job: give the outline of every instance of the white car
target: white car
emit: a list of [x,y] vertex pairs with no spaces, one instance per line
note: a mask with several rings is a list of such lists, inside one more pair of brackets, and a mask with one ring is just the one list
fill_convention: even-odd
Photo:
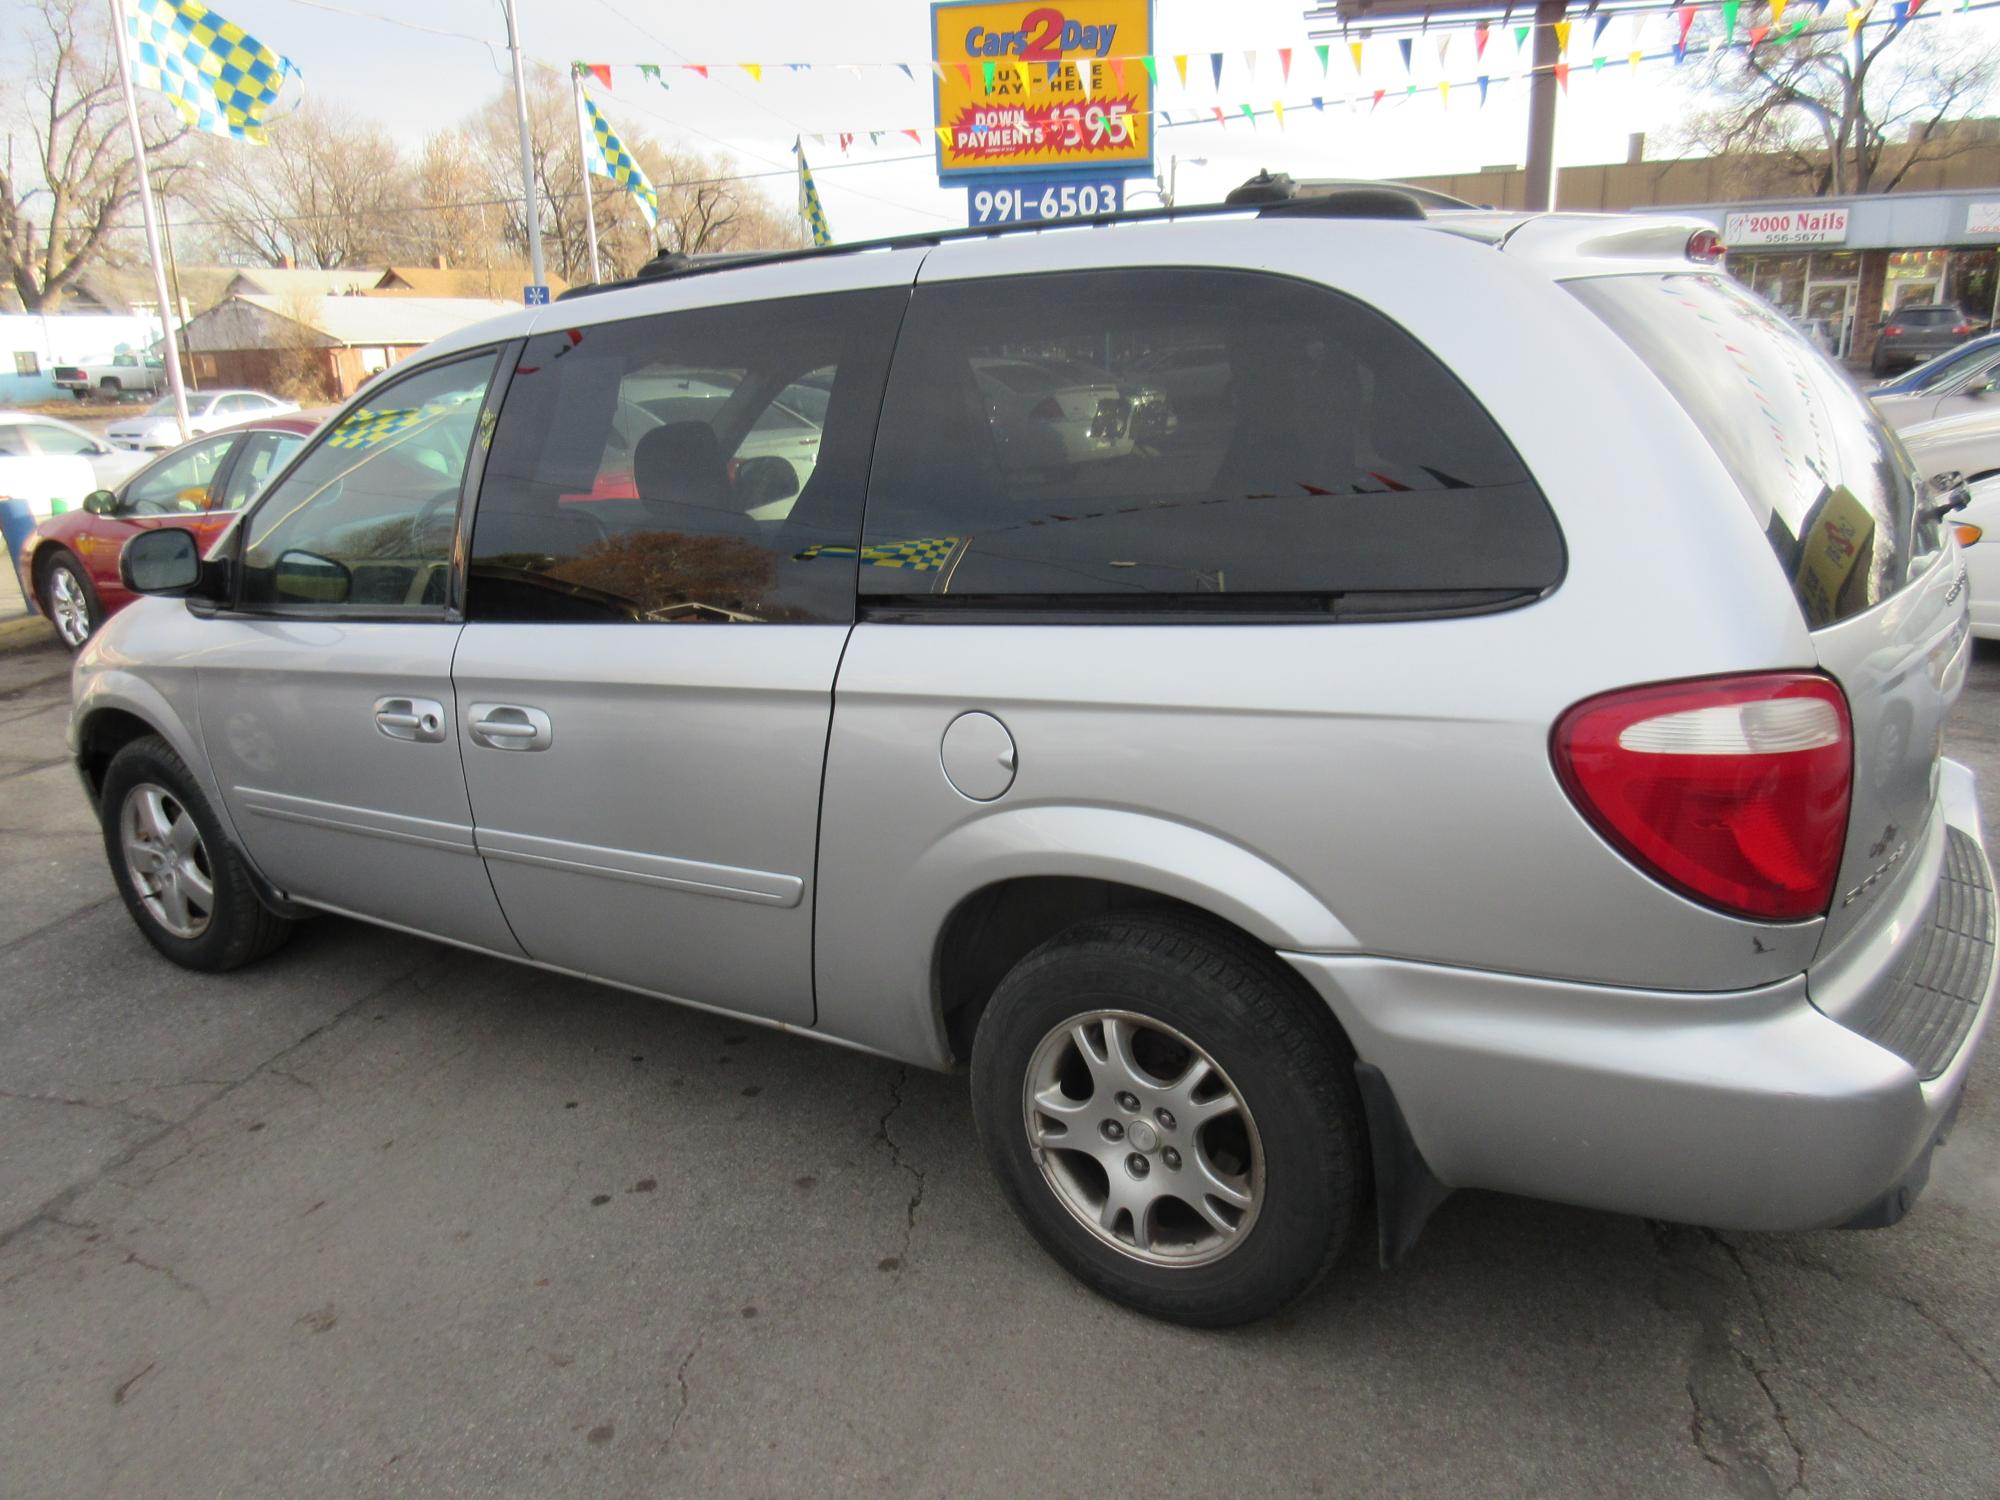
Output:
[[1969,596],[1969,610],[1973,635],[1986,639],[2000,639],[2000,476],[1972,484],[1970,502],[1946,520],[1963,552]]
[[147,461],[144,454],[117,450],[108,443],[67,422],[30,413],[0,412],[0,497],[24,499],[37,517],[47,517],[59,506],[78,509],[89,492],[113,487]]
[[[259,418],[299,410],[297,403],[250,390],[188,392],[189,436],[201,436]],[[183,439],[177,427],[172,397],[165,397],[138,416],[114,421],[106,435],[115,447],[138,452],[161,451],[178,446]]]
[[1921,476],[1927,478],[1953,470],[1963,475],[1967,482],[1975,483],[2000,473],[2000,400],[1985,409],[1924,422],[1900,429],[1898,434]]

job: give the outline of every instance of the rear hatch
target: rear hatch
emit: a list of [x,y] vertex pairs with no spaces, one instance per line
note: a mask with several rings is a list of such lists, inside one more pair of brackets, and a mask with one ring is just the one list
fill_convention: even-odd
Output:
[[1757,518],[1810,630],[1821,668],[1840,683],[1850,706],[1854,739],[1852,800],[1844,852],[1817,963],[1895,908],[1890,895],[1910,880],[1935,881],[1944,845],[1933,833],[1942,729],[1963,680],[1970,639],[1962,563],[1920,501],[1922,486],[1901,444],[1847,377],[1774,310],[1724,275],[1691,272],[1587,278],[1566,285],[1650,365],[1709,440]]

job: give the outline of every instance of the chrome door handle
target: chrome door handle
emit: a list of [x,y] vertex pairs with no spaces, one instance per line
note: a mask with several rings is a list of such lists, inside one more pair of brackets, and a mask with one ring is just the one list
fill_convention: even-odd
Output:
[[384,736],[394,739],[428,743],[442,742],[445,737],[446,718],[443,705],[435,700],[387,695],[374,701],[373,712],[378,729]]
[[553,738],[552,724],[547,714],[535,708],[507,704],[475,703],[468,709],[468,730],[475,743],[494,749],[514,751],[542,750],[548,748]]

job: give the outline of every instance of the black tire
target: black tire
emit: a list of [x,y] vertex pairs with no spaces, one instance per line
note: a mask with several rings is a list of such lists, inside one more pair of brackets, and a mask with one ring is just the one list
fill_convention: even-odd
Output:
[[[246,863],[229,840],[206,796],[184,763],[161,736],[148,736],[132,741],[115,754],[104,775],[99,806],[106,851],[118,890],[140,931],[159,952],[184,968],[217,973],[235,969],[271,953],[287,939],[295,923],[270,911],[258,897]],[[205,929],[196,937],[181,937],[166,929],[145,905],[135,884],[123,848],[121,822],[128,794],[148,783],[166,790],[193,821],[200,836],[214,899]]]
[[[1192,1326],[1228,1327],[1265,1317],[1306,1291],[1344,1251],[1363,1212],[1369,1155],[1350,1051],[1331,1019],[1266,950],[1217,925],[1171,912],[1139,912],[1081,922],[1032,951],[1003,979],[980,1021],[972,1056],[972,1096],[979,1136],[1004,1190],[1025,1224],[1051,1255],[1090,1287],[1145,1314]],[[1168,1027],[1209,1054],[1253,1118],[1262,1153],[1262,1198],[1238,1241],[1216,1259],[1191,1265],[1156,1265],[1107,1242],[1059,1197],[1027,1135],[1023,1093],[1039,1046],[1070,1018],[1096,1011],[1122,1011]]]
[[[44,614],[56,628],[58,637],[67,649],[77,651],[98,631],[104,617],[101,601],[85,569],[72,553],[57,549],[48,561],[38,566],[40,601]],[[81,597],[84,607],[84,631],[81,639],[71,640],[58,618],[56,595],[58,572],[67,573],[72,586]]]
[[123,389],[121,381],[113,377],[105,377],[100,380],[99,389],[101,393],[110,397],[115,400],[121,398]]

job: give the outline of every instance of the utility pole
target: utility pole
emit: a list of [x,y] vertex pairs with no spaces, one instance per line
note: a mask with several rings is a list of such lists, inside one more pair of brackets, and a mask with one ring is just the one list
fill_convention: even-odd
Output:
[[515,0],[501,0],[506,23],[516,94],[520,152],[526,211],[526,223],[533,283],[537,286],[545,285],[546,281],[539,218],[539,203],[533,165],[527,89]]
[[146,158],[146,150],[129,62],[125,12],[120,0],[110,0],[113,36],[136,167],[143,224],[162,322],[164,360],[181,442],[189,441],[190,429],[186,393],[180,365],[177,331],[164,269],[162,247]]
[[1560,44],[1554,26],[1565,18],[1566,0],[1540,0],[1536,6],[1530,91],[1529,128],[1523,206],[1529,212],[1553,211],[1556,195],[1556,172],[1553,160],[1558,88],[1554,70],[1561,57]]
[[[174,316],[177,322],[184,316],[186,307],[185,299],[178,276],[177,260],[171,235],[171,226],[164,195],[159,200],[159,216],[166,258],[168,281],[174,305]],[[198,377],[192,381],[198,391],[199,387]]]

